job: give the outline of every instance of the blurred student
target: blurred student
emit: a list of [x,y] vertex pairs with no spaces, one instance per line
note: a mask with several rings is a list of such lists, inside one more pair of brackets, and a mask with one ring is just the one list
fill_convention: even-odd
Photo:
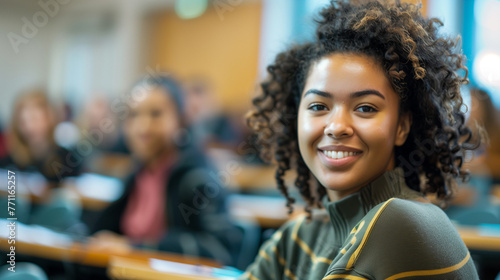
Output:
[[230,119],[220,111],[218,101],[212,84],[206,78],[194,76],[184,82],[186,101],[186,116],[194,136],[197,139],[206,147],[219,146],[230,148],[236,147],[241,137],[241,133]]
[[488,140],[475,152],[475,156],[472,161],[468,166],[473,174],[484,175],[490,176],[496,179],[500,179],[500,112],[494,105],[488,93],[480,89],[474,88],[470,90],[471,99],[471,103],[469,124],[476,133],[482,132],[486,134]]
[[77,122],[81,137],[81,141],[90,141],[92,144],[92,150],[88,156],[88,160],[85,161],[85,170],[89,172],[120,178],[124,178],[128,176],[131,168],[130,152],[126,146],[124,137],[119,120],[116,115],[111,110],[112,106],[107,98],[99,96],[92,96],[88,101],[84,107],[82,113]]
[[128,153],[128,150],[122,138],[121,130],[117,128],[119,121],[115,114],[111,111],[111,105],[106,98],[99,96],[94,96],[85,105],[81,116],[78,121],[78,125],[84,137],[88,137],[95,133],[99,134],[99,138],[94,136],[95,140],[93,144],[94,148],[102,152],[121,153]]
[[225,195],[214,173],[210,173],[207,162],[202,153],[196,147],[184,128],[183,119],[184,110],[181,89],[174,79],[160,76],[142,80],[133,89],[128,97],[129,103],[128,111],[118,112],[128,115],[124,125],[127,143],[139,166],[126,183],[126,189],[122,197],[107,208],[96,223],[95,231],[101,230],[94,235],[98,244],[117,250],[126,249],[131,245],[145,246],[156,249],[190,255],[213,258],[227,264],[231,262],[234,245],[238,238],[225,212]]
[[472,140],[478,143],[481,139],[481,144],[478,149],[466,152],[466,159],[464,163],[464,168],[468,169],[471,173],[470,180],[466,183],[460,184],[458,189],[445,212],[450,218],[461,224],[469,225],[492,224],[496,224],[500,223],[500,215],[492,197],[497,191],[494,185],[496,180],[500,180],[500,113],[494,106],[487,92],[478,88],[473,88],[469,90],[471,101],[469,109],[470,115],[467,125],[472,128]]
[[62,179],[69,176],[75,176],[79,174],[81,166],[77,164],[67,163],[71,158],[70,152],[66,149],[58,146],[54,140],[54,129],[57,123],[55,108],[51,105],[49,100],[45,93],[41,91],[31,91],[21,96],[14,105],[10,125],[7,132],[7,145],[8,155],[0,161],[0,166],[6,168],[14,168],[23,171],[33,171],[41,173],[50,183],[57,183]]

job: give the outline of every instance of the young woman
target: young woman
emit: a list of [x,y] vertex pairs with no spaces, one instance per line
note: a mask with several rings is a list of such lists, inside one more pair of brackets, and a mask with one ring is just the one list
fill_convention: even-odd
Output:
[[225,209],[225,196],[215,172],[211,174],[211,170],[201,151],[192,144],[194,140],[187,137],[183,123],[184,104],[180,86],[172,78],[160,76],[146,78],[137,84],[126,98],[129,106],[122,106],[118,113],[120,117],[126,117],[124,126],[127,143],[138,163],[138,167],[128,180],[123,196],[107,208],[97,222],[94,231],[99,231],[95,235],[97,242],[113,249],[122,250],[131,245],[144,246],[160,250],[212,258],[226,264],[231,264],[240,233],[232,226]]
[[[296,186],[307,203],[308,216],[293,220],[282,227],[261,249],[254,263],[241,278],[250,279],[478,279],[477,273],[469,253],[456,230],[441,209],[429,203],[424,194],[434,193],[443,200],[450,196],[457,177],[467,176],[461,168],[463,150],[475,146],[468,143],[471,131],[464,126],[460,88],[468,79],[458,75],[457,71],[464,70],[463,57],[455,52],[455,41],[438,36],[439,20],[422,18],[417,6],[410,4],[384,4],[374,1],[358,5],[334,1],[322,11],[314,41],[291,49],[280,54],[268,69],[270,76],[262,85],[262,94],[254,99],[255,109],[249,114],[248,123],[257,134],[264,158],[275,162],[278,166],[276,177],[279,188],[287,198],[290,211],[294,200],[288,194],[283,178],[285,173],[292,168],[297,171]],[[325,210],[312,213],[311,208],[316,206]]]

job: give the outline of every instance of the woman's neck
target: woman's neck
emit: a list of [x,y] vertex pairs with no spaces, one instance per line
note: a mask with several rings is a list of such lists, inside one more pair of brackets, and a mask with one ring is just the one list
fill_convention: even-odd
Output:
[[156,156],[148,161],[144,163],[144,169],[148,171],[154,171],[159,166],[166,161],[167,161],[175,160],[177,157],[179,152],[175,149],[165,149],[165,150],[161,152]]

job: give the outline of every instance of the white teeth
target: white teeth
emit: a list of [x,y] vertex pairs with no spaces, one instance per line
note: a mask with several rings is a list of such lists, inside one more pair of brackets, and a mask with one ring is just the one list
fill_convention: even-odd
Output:
[[356,152],[338,151],[323,151],[324,154],[328,157],[334,159],[340,159],[351,156],[357,155],[361,152]]

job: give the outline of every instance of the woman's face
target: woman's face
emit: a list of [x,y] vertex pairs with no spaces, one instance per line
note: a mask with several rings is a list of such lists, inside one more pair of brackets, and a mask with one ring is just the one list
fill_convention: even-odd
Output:
[[18,129],[23,139],[27,142],[34,145],[48,142],[50,138],[51,128],[51,120],[46,108],[43,107],[38,101],[34,100],[27,100],[23,105],[19,107],[18,116]]
[[411,123],[408,114],[399,115],[399,97],[393,89],[382,68],[373,58],[364,55],[335,53],[324,57],[311,66],[302,96],[298,114],[298,136],[300,152],[307,166],[322,185],[327,188],[330,198],[341,198],[353,193],[365,186],[386,171],[394,168],[395,163],[394,148],[405,142]]
[[125,123],[125,131],[128,145],[132,152],[141,160],[148,163],[164,155],[174,147],[173,137],[180,127],[180,122],[175,104],[169,94],[166,94],[160,87],[144,92],[144,96],[135,102]]

